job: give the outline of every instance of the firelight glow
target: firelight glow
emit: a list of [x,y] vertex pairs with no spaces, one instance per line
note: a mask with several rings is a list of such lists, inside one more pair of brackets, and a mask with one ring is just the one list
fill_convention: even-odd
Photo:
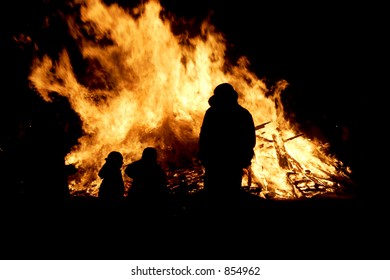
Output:
[[[208,100],[215,86],[223,82],[230,82],[239,93],[239,103],[248,109],[252,114],[256,125],[266,124],[257,130],[257,144],[251,170],[251,187],[261,187],[260,195],[278,199],[294,199],[304,195],[295,187],[304,182],[317,183],[320,193],[333,192],[341,186],[333,181],[335,177],[348,179],[348,175],[336,168],[338,160],[326,154],[325,143],[302,136],[291,139],[300,133],[293,123],[285,118],[280,96],[289,83],[283,79],[274,86],[272,94],[267,94],[270,90],[258,76],[249,70],[250,61],[244,56],[233,62],[226,57],[227,47],[225,37],[205,19],[198,36],[189,38],[184,34],[174,34],[170,28],[174,17],[168,19],[160,16],[163,8],[159,2],[152,0],[128,11],[116,4],[107,5],[98,0],[81,1],[81,16],[79,20],[70,15],[66,19],[70,33],[78,45],[88,68],[81,84],[74,72],[68,51],[64,48],[55,62],[48,56],[34,60],[29,78],[33,87],[45,101],[51,102],[50,93],[55,92],[68,98],[73,110],[80,116],[84,134],[66,158],[66,163],[74,165],[78,170],[76,175],[70,178],[69,185],[72,193],[96,196],[100,182],[97,173],[110,151],[117,150],[123,154],[125,165],[138,158],[146,146],[155,146],[159,151],[159,160],[166,169],[190,168],[197,165],[197,149],[199,132],[204,113],[208,107]],[[249,184],[246,176],[242,183]],[[309,188],[311,184],[306,184],[302,189]]]

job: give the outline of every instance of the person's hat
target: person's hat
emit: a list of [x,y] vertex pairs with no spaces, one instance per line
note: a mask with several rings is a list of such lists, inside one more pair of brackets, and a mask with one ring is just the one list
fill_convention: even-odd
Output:
[[117,151],[113,151],[109,153],[106,159],[107,160],[111,161],[115,161],[120,162],[118,161],[123,161],[123,157],[121,153]]
[[238,93],[237,93],[232,85],[228,83],[221,83],[223,84],[219,84],[214,90],[214,95],[218,97],[220,96],[224,96],[224,98],[227,98],[237,100],[238,98]]
[[233,103],[237,101],[238,99],[238,93],[237,93],[232,85],[228,83],[222,83],[217,86],[213,91],[214,95],[210,97],[209,102],[210,105],[213,105],[217,103]]

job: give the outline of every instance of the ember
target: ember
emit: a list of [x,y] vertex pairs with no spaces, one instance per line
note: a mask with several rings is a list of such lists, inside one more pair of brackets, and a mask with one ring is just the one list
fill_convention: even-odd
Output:
[[73,14],[65,16],[69,32],[78,45],[83,58],[88,63],[84,73],[76,75],[68,50],[64,48],[56,62],[48,56],[36,57],[29,78],[33,87],[45,101],[51,102],[50,93],[55,92],[68,98],[73,110],[78,113],[82,121],[84,134],[66,158],[67,164],[76,166],[77,172],[69,177],[69,184],[72,194],[96,196],[100,180],[97,175],[106,155],[114,149],[123,153],[125,164],[136,160],[146,146],[155,146],[160,152],[160,160],[169,177],[169,186],[174,192],[184,187],[189,194],[203,188],[203,170],[197,160],[197,142],[203,115],[208,106],[207,101],[215,85],[227,81],[235,86],[240,95],[238,101],[252,113],[256,126],[257,144],[251,169],[247,170],[243,183],[246,190],[266,198],[277,199],[293,199],[331,193],[335,194],[342,193],[345,186],[352,183],[349,178],[351,171],[336,158],[327,154],[327,144],[305,137],[294,124],[285,118],[281,96],[288,83],[285,79],[278,82],[271,89],[254,73],[250,71],[248,59],[244,56],[233,62],[226,57],[226,42],[223,34],[219,33],[207,20],[203,22],[198,36],[187,38],[185,33],[174,34],[171,27],[175,17],[162,17],[164,9],[157,1],[148,1],[128,12],[116,4],[107,5],[99,0],[80,1],[80,18]]

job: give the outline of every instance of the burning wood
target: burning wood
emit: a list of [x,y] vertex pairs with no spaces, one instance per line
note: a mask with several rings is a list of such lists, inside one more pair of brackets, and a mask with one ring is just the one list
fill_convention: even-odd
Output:
[[255,126],[255,130],[258,130],[263,128],[272,121],[268,121],[268,122],[263,123],[259,125]]
[[[280,130],[277,130],[278,133],[272,135],[273,139],[271,140],[264,138],[266,142],[272,142],[276,153],[276,160],[281,168],[285,170],[285,175],[288,182],[292,188],[295,198],[308,198],[329,193],[333,193],[342,190],[343,184],[353,184],[343,176],[326,178],[322,178],[314,174],[309,170],[302,167],[300,163],[291,156],[287,151],[284,144],[304,135],[301,133],[283,140],[280,135]],[[174,193],[183,191],[188,194],[192,194],[197,192],[203,188],[203,179],[204,171],[202,165],[197,165],[186,169],[181,169],[173,171],[167,171],[169,175],[169,187]],[[244,190],[252,194],[264,197],[269,197],[267,189],[267,178],[263,177],[261,181],[259,180],[254,181],[253,170],[250,167],[244,170],[244,177],[246,184],[242,186]],[[256,130],[263,129],[271,121],[256,126]]]
[[288,138],[285,140],[282,141],[286,142],[292,140],[298,137],[303,136],[303,133],[302,133],[300,134],[299,134],[295,136]]

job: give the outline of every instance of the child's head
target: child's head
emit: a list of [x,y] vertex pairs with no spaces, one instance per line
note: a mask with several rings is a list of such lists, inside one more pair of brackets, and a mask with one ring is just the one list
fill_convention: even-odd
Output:
[[123,157],[121,153],[117,151],[113,151],[111,152],[110,152],[105,160],[106,160],[106,162],[117,166],[120,167],[123,165]]
[[148,147],[144,149],[142,155],[142,160],[149,162],[156,162],[157,160],[157,150],[153,147]]

